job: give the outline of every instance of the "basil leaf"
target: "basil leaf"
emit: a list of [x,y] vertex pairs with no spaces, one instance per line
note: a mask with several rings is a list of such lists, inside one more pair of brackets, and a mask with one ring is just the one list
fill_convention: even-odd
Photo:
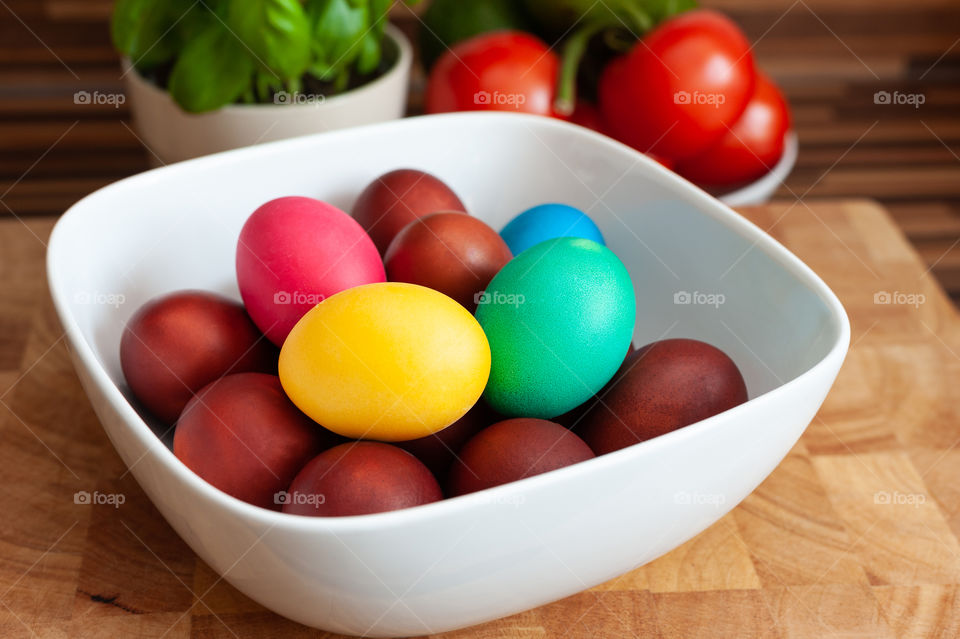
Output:
[[314,60],[310,71],[322,80],[330,81],[339,76],[354,62],[361,52],[361,41],[368,27],[368,12],[365,0],[307,0],[306,10],[311,27]]
[[357,61],[357,71],[361,74],[369,74],[376,70],[380,62],[382,53],[382,36],[375,33],[375,30],[371,29],[364,38],[361,45],[361,51]]
[[187,112],[201,112],[213,110],[233,102],[250,87],[256,64],[249,52],[223,24],[214,19],[209,22],[206,28],[186,44],[172,70],[167,88],[175,101]]
[[226,23],[262,65],[284,80],[302,75],[310,62],[310,32],[308,20],[299,0],[229,0],[226,10]]
[[175,57],[182,43],[178,33],[179,23],[192,14],[199,14],[203,9],[185,0],[171,0],[160,2],[153,0],[118,0],[114,9],[111,24],[111,37],[117,50],[131,59],[136,67],[146,69],[170,60]]
[[372,31],[377,37],[378,42],[381,41],[388,18],[389,10],[392,4],[392,0],[369,0],[369,5],[370,24],[373,26]]

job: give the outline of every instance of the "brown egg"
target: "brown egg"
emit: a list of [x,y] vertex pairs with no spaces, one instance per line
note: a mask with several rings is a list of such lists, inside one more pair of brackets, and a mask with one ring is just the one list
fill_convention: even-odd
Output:
[[448,495],[455,496],[469,493],[529,477],[573,464],[594,457],[589,447],[576,435],[561,425],[547,420],[528,418],[515,418],[502,421],[492,425],[471,438],[461,450],[451,469],[447,486]]
[[338,516],[359,515],[396,510],[428,503],[443,499],[439,484],[427,468],[411,454],[395,446],[383,443],[358,441],[341,444],[322,453],[309,462],[296,476],[289,488],[283,513],[316,516]]
[[439,480],[443,481],[458,452],[472,436],[501,418],[481,400],[462,417],[451,425],[436,433],[417,439],[393,443],[397,446],[411,453],[427,466]]
[[382,256],[394,237],[401,229],[414,219],[440,211],[451,211],[466,212],[464,205],[454,192],[439,179],[425,172],[413,169],[399,169],[384,174],[369,184],[360,195],[352,209],[352,215],[368,233]]
[[276,376],[257,373],[242,373],[224,377],[213,382],[201,390],[188,404],[178,422],[174,435],[174,454],[190,469],[210,484],[243,501],[272,510],[279,510],[283,501],[276,499],[278,492],[286,489],[303,465],[327,447],[331,446],[340,439],[315,423],[297,409],[284,393]]
[[418,284],[434,289],[451,297],[472,312],[476,309],[479,297],[494,276],[512,257],[510,250],[499,234],[485,223],[464,213],[440,212],[411,221],[394,237],[384,257],[388,280]]
[[596,454],[600,455],[650,439],[707,418],[747,401],[747,391],[742,375],[732,360],[719,349],[700,341],[689,339],[668,339],[644,346],[633,354],[610,383],[598,396],[602,400],[593,405],[578,430]]
[[263,337],[240,304],[218,295],[201,291],[182,291],[155,298],[142,306],[127,323],[121,339],[120,356],[122,371],[134,395],[152,413],[169,424],[175,421],[193,394],[214,380],[229,373],[252,372],[276,373],[278,350]]

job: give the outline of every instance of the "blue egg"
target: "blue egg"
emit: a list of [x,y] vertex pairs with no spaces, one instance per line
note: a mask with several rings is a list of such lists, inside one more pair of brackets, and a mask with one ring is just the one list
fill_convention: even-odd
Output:
[[550,203],[536,206],[524,211],[508,223],[499,233],[515,256],[541,242],[551,239],[566,237],[583,238],[605,245],[604,238],[596,225],[586,214],[574,207],[557,203]]

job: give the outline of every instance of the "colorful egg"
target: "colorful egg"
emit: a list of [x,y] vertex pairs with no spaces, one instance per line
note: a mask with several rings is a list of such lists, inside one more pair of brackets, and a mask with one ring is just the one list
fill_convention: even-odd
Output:
[[342,516],[361,515],[402,509],[442,500],[440,486],[430,470],[411,454],[395,446],[377,442],[348,442],[325,451],[306,464],[293,480],[286,492],[283,509],[285,513],[309,516]]
[[276,373],[277,349],[264,339],[240,303],[206,291],[188,290],[172,293],[152,299],[137,310],[125,326],[120,345],[120,361],[125,378],[135,396],[152,413],[166,423],[173,423],[196,392],[211,382],[229,373],[257,372]]
[[291,329],[304,314],[319,302],[346,288],[385,280],[385,273],[378,251],[361,226],[344,212],[329,204],[308,197],[282,197],[266,203],[257,209],[245,223],[239,237],[236,259],[236,266],[239,289],[248,313],[259,328],[275,344],[280,346]]
[[635,321],[636,305],[632,282],[626,268],[613,252],[598,243],[586,239],[558,238],[541,243],[517,256],[496,275],[487,288],[475,314],[490,343],[492,359],[490,379],[484,396],[494,410],[508,416],[551,418],[571,410],[591,397],[615,374],[630,344]]
[[352,208],[353,216],[369,234],[381,254],[385,253],[396,234],[413,220],[440,211],[466,212],[466,208],[454,191],[437,177],[416,169],[398,169],[382,175],[371,182],[362,192]]
[[503,239],[483,221],[463,213],[441,212],[417,219],[405,226],[390,244],[384,259],[388,277],[392,281],[399,281],[417,284],[438,290],[456,300],[471,312],[475,310],[479,295],[494,276],[513,256]]
[[748,398],[745,382],[736,364],[720,349],[701,341],[690,339],[669,339],[648,344],[631,355],[602,394],[602,400],[591,405],[578,429],[584,439],[596,454],[605,454],[667,433],[707,418],[746,402]]
[[173,445],[174,454],[190,469],[213,486],[243,501],[274,510],[279,510],[283,502],[277,499],[278,492],[285,490],[303,466],[320,452],[338,443],[338,437],[319,427],[297,409],[285,395],[276,376],[257,373],[239,373],[220,378],[203,388],[187,405],[176,426]]
[[522,252],[545,240],[563,237],[577,237],[594,241],[605,246],[604,238],[595,223],[584,213],[578,209],[564,204],[551,203],[533,207],[518,215],[501,230],[500,234],[514,255],[518,255]]
[[559,424],[547,420],[527,418],[515,418],[496,423],[481,431],[469,440],[459,452],[450,472],[447,488],[448,495],[455,496],[469,493],[518,480],[574,464],[594,457],[593,452],[578,436]]
[[405,283],[392,282],[364,285],[341,292],[313,308],[294,326],[281,350],[278,372],[285,391],[300,409],[324,427],[346,437],[394,441],[410,440],[432,434],[459,420],[478,400],[487,382],[490,370],[490,348],[481,326],[465,308],[447,296],[426,287]]

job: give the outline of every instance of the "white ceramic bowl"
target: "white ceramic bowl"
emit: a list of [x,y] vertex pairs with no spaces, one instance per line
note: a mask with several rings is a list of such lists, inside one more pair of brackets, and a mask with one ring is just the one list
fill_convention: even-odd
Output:
[[[114,446],[161,513],[198,555],[248,596],[290,619],[331,631],[378,636],[415,635],[460,628],[541,605],[605,581],[656,558],[704,530],[744,498],[774,469],[814,416],[838,372],[848,346],[849,324],[838,299],[808,267],[747,220],[650,159],[608,138],[556,120],[515,114],[468,113],[416,118],[268,144],[189,161],[124,179],[81,200],[64,215],[53,232],[48,253],[49,284],[81,381]],[[361,188],[380,173],[403,166],[429,170],[453,186],[473,213],[498,228],[520,210],[545,201],[564,201],[589,211],[633,276],[639,305],[634,343],[686,335],[711,342],[730,354],[744,373],[752,399],[742,406],[667,435],[587,462],[486,491],[407,510],[366,516],[320,519],[279,514],[241,503],[205,483],[178,461],[131,405],[118,360],[118,343],[125,320],[148,298],[176,289],[201,287],[238,297],[233,266],[235,245],[243,221],[256,206],[279,195],[300,194],[322,198],[348,210]]]
[[413,55],[410,40],[396,27],[388,23],[385,34],[397,47],[397,59],[387,72],[369,83],[344,93],[326,98],[300,95],[278,94],[278,104],[232,104],[208,113],[194,114],[185,112],[174,102],[169,93],[143,78],[124,60],[125,90],[130,99],[134,124],[142,142],[150,152],[148,157],[153,165],[167,164],[235,148],[299,136],[400,118],[405,113]]

